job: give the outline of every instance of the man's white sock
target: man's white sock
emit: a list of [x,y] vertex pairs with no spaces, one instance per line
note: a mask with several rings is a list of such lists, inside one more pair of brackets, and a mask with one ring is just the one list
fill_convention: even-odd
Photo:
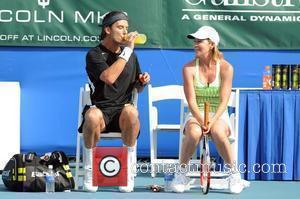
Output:
[[131,152],[129,153],[134,152],[135,148],[136,147],[126,147],[128,148],[128,152]]
[[92,159],[93,151],[92,147],[91,149],[89,149],[85,147],[84,148],[84,158],[85,156],[84,161],[84,168],[87,169],[91,169],[92,167]]
[[132,165],[135,164],[134,157],[135,159],[134,153],[135,155],[135,147],[132,147],[124,145],[125,146],[127,147],[128,153],[127,161],[128,171],[129,172],[133,174],[133,173],[137,171],[133,168],[137,165]]

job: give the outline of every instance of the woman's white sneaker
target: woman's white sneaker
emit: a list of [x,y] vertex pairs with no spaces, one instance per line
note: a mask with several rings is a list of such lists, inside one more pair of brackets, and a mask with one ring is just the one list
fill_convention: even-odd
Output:
[[232,193],[238,194],[239,193],[244,189],[244,184],[241,178],[240,173],[236,172],[238,173],[233,173],[229,176],[228,181],[229,179],[229,191]]
[[185,175],[186,174],[180,173],[175,173],[175,176],[170,186],[170,187],[173,192],[180,193],[184,193],[182,192],[186,191],[190,190],[190,178]]

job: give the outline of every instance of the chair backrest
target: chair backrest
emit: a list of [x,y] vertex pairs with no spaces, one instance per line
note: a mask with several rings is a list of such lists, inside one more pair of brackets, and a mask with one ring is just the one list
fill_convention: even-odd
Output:
[[88,84],[86,84],[82,87],[80,87],[79,99],[78,112],[78,129],[81,124],[82,120],[82,112],[86,104],[87,105],[91,105],[90,94],[90,89]]
[[150,84],[148,86],[148,97],[149,117],[150,122],[149,120],[150,129],[153,129],[153,125],[158,124],[158,113],[157,109],[154,105],[153,103],[156,102],[164,100],[180,100],[185,99],[185,97],[182,85],[170,85],[154,87]]
[[231,125],[231,134],[229,138],[232,142],[236,140],[238,135],[237,136],[238,119],[238,103],[237,105],[238,99],[239,91],[235,89],[234,88],[231,92],[231,94],[227,106],[228,104],[228,108],[229,108],[233,111],[229,111],[229,117]]
[[183,85],[170,85],[154,87],[150,84],[148,86],[148,92],[149,102],[153,102],[158,101],[172,99],[180,99],[178,100],[184,99]]
[[233,108],[233,112],[231,113],[229,113],[229,117],[231,125],[231,134],[229,138],[230,141],[235,143],[232,145],[232,149],[234,160],[236,161],[236,165],[237,167],[238,155],[238,138],[239,120],[239,89],[232,89],[232,90],[228,103],[228,107],[232,107]]

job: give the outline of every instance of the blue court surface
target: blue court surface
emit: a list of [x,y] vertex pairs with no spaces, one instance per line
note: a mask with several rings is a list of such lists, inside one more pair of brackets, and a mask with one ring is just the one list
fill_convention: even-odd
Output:
[[203,195],[200,188],[194,188],[187,192],[179,194],[175,193],[159,192],[153,192],[146,187],[149,185],[154,184],[163,185],[163,177],[150,178],[150,175],[142,174],[144,175],[138,175],[135,180],[135,191],[131,193],[120,193],[117,187],[99,187],[98,192],[94,193],[89,193],[80,191],[62,192],[57,192],[53,194],[41,193],[29,193],[11,192],[6,189],[2,181],[2,176],[0,182],[0,199],[29,199],[48,198],[55,199],[76,198],[81,199],[120,198],[124,199],[128,198],[133,199],[143,198],[141,199],[152,198],[161,198],[165,199],[184,198],[190,199],[193,198],[206,198],[221,199],[226,198],[230,199],[241,198],[249,199],[258,198],[286,199],[291,198],[299,198],[300,192],[300,181],[251,181],[250,187],[245,189],[242,193],[238,194],[231,194],[223,190],[211,190],[207,195]]

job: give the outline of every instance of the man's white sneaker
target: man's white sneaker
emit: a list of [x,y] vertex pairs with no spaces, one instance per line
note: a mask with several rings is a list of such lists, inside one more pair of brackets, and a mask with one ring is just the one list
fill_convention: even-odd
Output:
[[98,186],[93,186],[92,173],[92,168],[87,168],[89,169],[85,169],[85,173],[83,185],[83,190],[89,192],[97,192],[98,188]]
[[128,147],[128,153],[127,170],[127,186],[119,186],[119,191],[122,192],[129,193],[127,192],[132,192],[134,188],[134,172],[135,172],[133,168],[134,168],[135,164],[134,157],[135,159],[134,152],[134,147]]
[[244,189],[244,184],[241,178],[240,173],[234,173],[230,175],[228,181],[229,179],[229,191],[232,193],[238,194],[239,193]]
[[132,176],[128,178],[127,185],[128,186],[119,186],[119,191],[122,192],[129,193],[127,192],[132,192],[134,188],[134,177],[132,174]]
[[185,175],[186,174],[180,173],[175,173],[175,176],[170,186],[170,187],[173,192],[180,193],[184,193],[182,192],[186,191],[190,190],[190,178]]

